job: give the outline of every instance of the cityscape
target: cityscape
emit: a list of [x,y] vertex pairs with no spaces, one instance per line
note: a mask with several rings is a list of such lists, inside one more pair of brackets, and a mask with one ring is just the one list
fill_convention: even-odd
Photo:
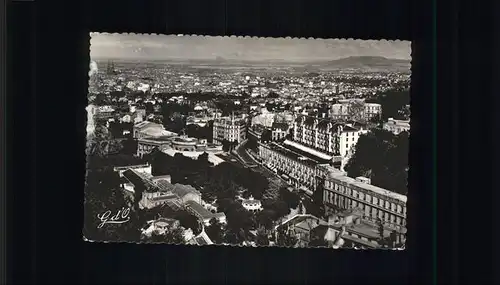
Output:
[[342,39],[306,39],[91,33],[87,119],[86,169],[83,238],[88,241],[207,245],[270,246],[296,248],[367,249],[405,249],[407,231],[408,158],[410,126],[411,43],[406,41],[385,41]]

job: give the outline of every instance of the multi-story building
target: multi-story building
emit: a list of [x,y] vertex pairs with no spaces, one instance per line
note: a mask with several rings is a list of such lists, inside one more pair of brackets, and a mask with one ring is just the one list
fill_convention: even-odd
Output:
[[165,148],[170,147],[171,143],[170,138],[140,138],[138,139],[137,140],[137,151],[136,155],[139,157],[143,157],[145,154],[149,154],[151,152],[155,149],[163,150]]
[[272,124],[271,131],[271,137],[273,141],[280,141],[285,139],[289,132],[289,128],[287,124],[285,123],[279,123],[275,122]]
[[223,117],[214,119],[213,130],[213,142],[219,144],[226,140],[230,142],[235,142],[239,144],[246,139],[246,122],[245,118],[235,118],[233,115],[228,117]]
[[410,130],[410,121],[408,120],[396,120],[392,118],[388,118],[388,122],[384,123],[384,124],[383,128],[386,130],[391,132],[397,135],[398,134],[404,131],[409,132]]
[[407,196],[390,191],[367,183],[367,180],[355,179],[348,177],[343,173],[333,171],[325,178],[324,187],[323,200],[326,207],[326,211],[330,212],[340,209],[350,209],[357,208],[364,212],[364,218],[373,221],[383,221],[385,225],[398,229],[406,226],[406,219],[407,207],[406,209]]
[[329,216],[327,223],[323,222],[310,231],[312,239],[319,238],[325,241],[334,248],[345,247],[350,247],[376,249],[382,246],[381,242],[382,235],[385,240],[390,242],[386,244],[390,247],[400,246],[406,242],[406,228],[396,229],[385,226],[383,226],[383,232],[380,231],[379,224],[363,219],[364,213],[359,209],[354,209],[346,210]]
[[347,124],[335,122],[333,120],[316,118],[312,117],[302,116],[295,120],[293,131],[293,141],[312,148],[330,155],[343,157],[348,155],[350,150],[357,142],[360,135],[368,131],[361,126],[354,127],[352,124]]
[[371,119],[375,117],[380,117],[382,113],[382,108],[380,104],[374,103],[366,103],[362,100],[352,100],[348,99],[332,105],[330,111],[330,118],[334,119],[349,120],[362,119],[367,120]]
[[279,175],[289,183],[311,195],[318,185],[318,180],[317,175],[322,172],[316,167],[327,164],[331,162],[332,157],[325,156],[319,157],[307,152],[297,149],[290,145],[273,143],[267,144],[263,144],[259,143],[259,155],[264,165]]
[[143,190],[141,199],[139,202],[139,207],[148,209],[160,206],[165,205],[174,210],[178,210],[183,209],[191,213],[207,226],[213,217],[223,224],[227,221],[224,213],[213,213],[202,206],[204,203],[201,197],[201,193],[190,185],[176,184],[172,184],[166,179],[155,179],[151,176],[140,173],[132,169],[128,169],[122,173],[125,179],[136,187],[141,187]]

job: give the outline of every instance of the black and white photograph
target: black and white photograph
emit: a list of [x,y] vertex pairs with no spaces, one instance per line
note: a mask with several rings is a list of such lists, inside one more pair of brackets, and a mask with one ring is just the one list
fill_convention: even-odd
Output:
[[83,239],[89,242],[155,243],[200,246],[209,245],[226,246],[346,249],[405,249],[407,230],[407,203],[409,162],[411,58],[411,41],[341,39],[269,38],[219,36],[91,33],[86,136],[86,166]]

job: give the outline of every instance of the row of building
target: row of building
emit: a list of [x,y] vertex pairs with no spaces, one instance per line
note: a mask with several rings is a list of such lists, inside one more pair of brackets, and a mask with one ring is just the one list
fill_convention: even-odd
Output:
[[[335,214],[329,215],[327,221],[309,214],[298,214],[291,217],[282,223],[276,226],[276,239],[280,233],[295,236],[297,241],[294,247],[308,247],[316,240],[322,241],[322,244],[334,248],[349,247],[368,249],[375,249],[383,247],[384,245],[390,248],[399,248],[403,247],[406,241],[406,229],[400,230],[390,228],[384,225],[380,229],[380,224],[369,221],[364,218],[362,211],[355,209],[351,210],[346,210]],[[278,231],[281,227],[285,231]]]
[[350,156],[360,136],[369,131],[362,125],[339,123],[332,120],[302,116],[296,119],[292,132],[292,140],[286,140],[282,142],[258,142],[258,152],[261,163],[272,171],[279,175],[290,184],[310,195],[321,188],[326,215],[341,210],[357,209],[362,212],[364,219],[372,221],[382,221],[387,227],[397,229],[406,228],[406,196],[372,185],[370,179],[364,177],[350,178],[341,169]]

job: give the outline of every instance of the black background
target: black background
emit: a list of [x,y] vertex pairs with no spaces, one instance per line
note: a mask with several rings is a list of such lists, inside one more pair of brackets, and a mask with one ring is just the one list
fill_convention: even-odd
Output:
[[[403,0],[247,1],[202,0],[198,1],[53,1],[13,2],[8,6],[10,75],[8,112],[10,147],[7,158],[9,165],[9,238],[11,245],[8,249],[11,280],[24,284],[296,284],[483,284],[490,282],[492,272],[491,255],[495,246],[491,228],[496,229],[490,207],[495,203],[492,195],[492,135],[496,128],[491,114],[497,105],[492,100],[492,64],[495,60],[492,43],[492,23],[485,23],[493,13],[487,2],[474,1],[438,4],[434,13],[433,2],[426,0],[407,1]],[[269,37],[296,37],[412,40],[412,125],[410,162],[409,235],[406,251],[362,251],[306,249],[165,246],[151,245],[88,243],[82,241],[85,130],[89,37],[89,31],[177,34],[234,35]],[[437,262],[433,258],[433,168],[437,170]],[[434,90],[437,94],[437,119],[432,118]],[[433,139],[437,137],[437,167],[433,160]],[[436,279],[433,274],[435,263],[438,269]]]

